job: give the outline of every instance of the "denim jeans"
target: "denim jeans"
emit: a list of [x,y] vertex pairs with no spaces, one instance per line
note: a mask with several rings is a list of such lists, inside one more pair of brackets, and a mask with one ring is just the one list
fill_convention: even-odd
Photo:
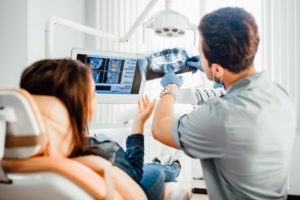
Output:
[[163,165],[158,162],[152,162],[154,163],[149,163],[144,165],[143,168],[143,174],[142,178],[140,182],[140,185],[144,190],[149,200],[158,200],[162,199],[164,182],[168,182],[175,181],[175,178],[179,175],[181,167],[180,166],[177,162],[174,162],[168,165]]

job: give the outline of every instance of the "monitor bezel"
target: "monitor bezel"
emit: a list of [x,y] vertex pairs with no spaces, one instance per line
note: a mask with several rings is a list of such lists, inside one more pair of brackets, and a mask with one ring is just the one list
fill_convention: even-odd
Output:
[[[141,74],[141,82],[139,92],[138,94],[104,94],[96,93],[96,99],[98,104],[136,104],[140,98],[141,98],[144,93],[144,90],[146,81],[144,71],[142,68],[142,66],[138,65]],[[96,56],[115,57],[125,58],[136,59],[138,60],[138,54],[121,52],[106,51],[96,50],[91,50],[74,48],[71,52],[71,58],[75,60],[77,60],[77,55],[79,54],[94,55]]]

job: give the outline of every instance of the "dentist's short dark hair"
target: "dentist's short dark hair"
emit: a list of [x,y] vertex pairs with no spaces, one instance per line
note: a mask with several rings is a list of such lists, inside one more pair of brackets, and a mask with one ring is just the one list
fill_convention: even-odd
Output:
[[232,7],[225,7],[212,12],[203,17],[198,28],[202,37],[202,50],[210,65],[214,63],[221,65],[224,68],[234,73],[238,73],[253,65],[254,58],[260,41],[258,31],[257,25],[253,16],[242,8]]

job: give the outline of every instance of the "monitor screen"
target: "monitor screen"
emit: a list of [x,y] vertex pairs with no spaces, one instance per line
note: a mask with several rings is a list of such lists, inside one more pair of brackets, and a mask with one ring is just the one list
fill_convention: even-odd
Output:
[[[101,103],[136,103],[137,98],[143,91],[143,70],[140,69],[138,59],[136,54],[132,54],[112,52],[91,51],[87,50],[79,49],[73,49],[72,52],[72,58],[80,61],[90,66],[92,70],[93,79],[95,83],[95,89],[97,94],[102,95],[102,101],[100,96],[99,99]],[[117,95],[123,95],[121,96],[115,96]],[[125,97],[123,100],[121,97]],[[116,98],[121,98],[117,100]],[[109,97],[108,99],[105,97]]]

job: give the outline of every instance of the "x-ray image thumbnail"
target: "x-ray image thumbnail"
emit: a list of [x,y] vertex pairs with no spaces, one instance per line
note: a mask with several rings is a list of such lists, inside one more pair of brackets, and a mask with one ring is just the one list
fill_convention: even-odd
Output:
[[93,70],[105,70],[105,60],[104,58],[96,57],[88,57],[87,61]]
[[115,59],[110,59],[108,67],[107,75],[107,79],[106,82],[112,84],[116,84],[120,83],[122,75],[122,70],[124,62],[123,60]]
[[99,71],[93,71],[93,79],[95,83],[100,83],[100,78],[101,72]]
[[163,77],[165,73],[166,73],[171,69],[177,74],[178,74],[191,71],[191,69],[185,65],[186,60],[188,59],[188,55],[186,50],[185,49],[177,48],[173,48],[171,49],[165,49],[161,51],[152,53],[147,55],[145,58],[139,60],[139,63],[143,68],[145,72],[146,80],[150,80]]
[[90,66],[92,68],[93,74],[93,78],[95,83],[102,83],[106,82],[106,75],[108,59],[99,57],[92,56],[88,56],[90,57],[87,57],[87,62]]

